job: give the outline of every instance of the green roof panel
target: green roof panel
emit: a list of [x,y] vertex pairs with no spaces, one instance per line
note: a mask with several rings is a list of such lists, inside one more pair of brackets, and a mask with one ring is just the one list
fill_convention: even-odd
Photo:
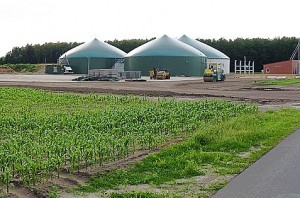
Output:
[[123,58],[127,54],[126,53],[119,49],[113,46],[99,40],[95,38],[95,39],[89,42],[87,42],[76,47],[70,50],[63,54],[60,58],[65,58],[63,57],[72,58],[88,57],[99,58]]
[[184,35],[178,39],[180,41],[193,47],[197,49],[207,56],[208,59],[231,59],[228,56],[216,49],[206,44],[191,38],[185,35]]
[[196,56],[205,57],[205,55],[198,50],[190,46],[175,39],[171,38],[166,35],[163,36],[157,39],[151,41],[133,50],[126,55],[126,57],[137,56],[165,56],[163,57],[170,56],[175,56],[180,57],[184,56],[187,57]]

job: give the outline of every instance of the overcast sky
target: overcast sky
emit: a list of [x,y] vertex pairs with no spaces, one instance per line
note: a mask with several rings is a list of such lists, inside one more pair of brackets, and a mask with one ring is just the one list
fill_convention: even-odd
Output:
[[84,42],[97,38],[101,40],[126,39],[139,38],[143,39],[162,36],[164,33],[175,38],[185,34],[192,38],[217,39],[222,37],[227,39],[244,38],[271,38],[287,36],[291,36],[300,37],[299,17],[300,0],[294,0],[179,0],[77,0],[1,0],[0,3],[0,56],[3,56],[15,46],[21,47],[27,44],[42,44],[46,42]]

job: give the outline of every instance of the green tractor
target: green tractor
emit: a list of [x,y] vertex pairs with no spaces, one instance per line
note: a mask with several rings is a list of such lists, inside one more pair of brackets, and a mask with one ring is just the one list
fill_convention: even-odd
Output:
[[209,62],[209,67],[206,69],[205,69],[203,78],[204,82],[210,82],[225,81],[226,77],[224,73],[224,71],[221,66],[223,65],[221,63],[211,62],[210,64]]

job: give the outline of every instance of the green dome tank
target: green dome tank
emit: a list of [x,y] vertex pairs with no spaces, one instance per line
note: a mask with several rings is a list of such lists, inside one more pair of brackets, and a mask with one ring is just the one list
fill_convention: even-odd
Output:
[[149,76],[149,71],[155,68],[161,70],[167,70],[171,72],[171,76],[202,76],[205,68],[206,62],[206,56],[198,50],[192,47],[177,40],[165,35],[157,39],[151,41],[133,50],[125,56],[125,66],[124,64],[125,71],[141,71],[142,76]]
[[228,74],[230,73],[230,58],[226,55],[220,51],[206,44],[191,38],[185,35],[184,35],[178,39],[178,40],[195,48],[200,51],[207,56],[207,64],[209,64],[211,62],[217,62],[222,64],[225,73]]
[[115,64],[118,59],[123,59],[126,53],[119,49],[113,46],[99,40],[95,38],[93,41],[87,42],[76,47],[68,51],[61,56],[60,55],[59,61],[60,63],[67,64],[71,66],[74,73],[81,74],[87,74],[88,70],[95,69],[109,69]]

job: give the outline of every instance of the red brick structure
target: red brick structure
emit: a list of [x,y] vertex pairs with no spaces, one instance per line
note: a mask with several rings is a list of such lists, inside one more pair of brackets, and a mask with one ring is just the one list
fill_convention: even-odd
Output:
[[295,74],[297,70],[297,68],[298,60],[289,60],[285,61],[273,63],[263,65],[263,68],[264,74]]

